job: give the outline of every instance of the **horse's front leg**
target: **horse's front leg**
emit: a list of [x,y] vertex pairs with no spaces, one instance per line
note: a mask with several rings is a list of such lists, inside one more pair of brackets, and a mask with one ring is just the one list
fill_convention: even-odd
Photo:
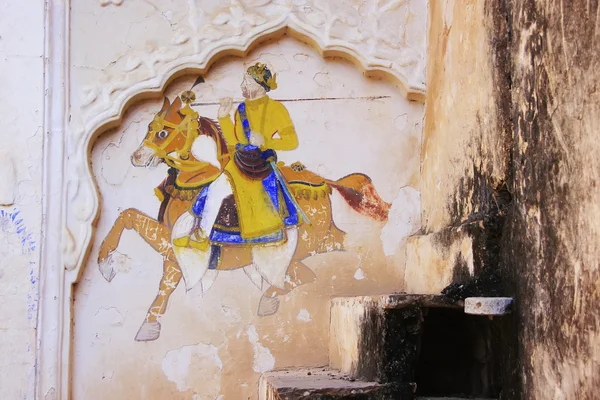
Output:
[[151,217],[135,209],[131,208],[120,213],[113,226],[105,238],[100,247],[98,258],[98,263],[100,271],[106,280],[110,282],[116,274],[113,255],[119,244],[122,234],[125,229],[134,230],[156,251],[165,257],[170,247],[169,239],[170,235],[170,229]]
[[136,341],[149,341],[156,340],[160,335],[161,326],[159,320],[161,316],[165,313],[169,298],[180,282],[182,277],[182,272],[176,260],[173,250],[169,249],[165,257],[163,265],[163,275],[160,282],[158,294],[151,305],[146,315],[146,317],[135,338]]

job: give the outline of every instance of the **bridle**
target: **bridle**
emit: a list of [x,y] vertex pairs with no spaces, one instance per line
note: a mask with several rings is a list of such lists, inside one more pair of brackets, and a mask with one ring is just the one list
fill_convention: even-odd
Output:
[[[191,147],[194,141],[199,135],[199,114],[187,104],[178,111],[185,117],[178,125],[165,120],[166,111],[156,115],[150,125],[150,133],[144,141],[144,145],[150,148],[154,151],[156,156],[162,159],[170,166],[179,170],[186,171],[194,171],[209,166],[208,162],[196,160],[189,160]],[[183,135],[185,139],[184,147],[176,151],[178,157],[175,157],[166,151],[167,147],[179,135]],[[160,146],[157,145],[153,142],[158,132],[162,131],[165,127],[172,128],[171,132]]]

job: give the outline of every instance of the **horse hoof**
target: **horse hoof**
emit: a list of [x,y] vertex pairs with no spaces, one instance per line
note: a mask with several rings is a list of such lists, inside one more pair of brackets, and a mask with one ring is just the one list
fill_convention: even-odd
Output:
[[135,338],[135,341],[144,342],[148,341],[152,341],[158,339],[160,335],[161,326],[159,322],[151,322],[145,321],[141,326]]
[[278,310],[280,304],[280,300],[276,297],[270,297],[263,295],[260,300],[258,310],[258,316],[262,317],[267,316],[275,314]]
[[99,269],[104,278],[110,283],[118,271],[129,271],[131,267],[130,266],[130,258],[125,254],[123,254],[117,251],[113,251],[108,254],[108,256],[101,261],[98,262]]
[[103,260],[98,262],[98,266],[101,273],[107,282],[111,282],[116,275],[116,271],[114,267],[115,261],[114,257],[112,252]]

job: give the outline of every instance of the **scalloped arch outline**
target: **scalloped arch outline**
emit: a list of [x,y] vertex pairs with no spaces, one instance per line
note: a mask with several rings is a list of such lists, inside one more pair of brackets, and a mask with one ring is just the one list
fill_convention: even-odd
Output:
[[[82,268],[88,257],[99,213],[100,195],[96,187],[90,164],[90,151],[97,137],[104,131],[120,124],[127,109],[134,103],[144,99],[158,97],[173,80],[183,75],[194,73],[206,73],[212,64],[226,55],[243,56],[264,41],[287,34],[309,44],[325,57],[338,56],[349,60],[367,75],[388,79],[402,91],[407,99],[424,102],[426,93],[424,83],[419,81],[421,63],[408,68],[388,60],[370,58],[362,54],[359,48],[342,40],[334,39],[298,19],[291,11],[253,28],[248,32],[211,44],[196,54],[173,59],[163,64],[154,76],[129,83],[93,99],[93,106],[83,106],[86,110],[71,108],[69,98],[70,0],[47,1],[45,30],[44,123],[43,211],[44,215],[42,239],[39,310],[37,322],[37,340],[39,347],[37,353],[36,398],[69,399],[72,374],[71,363],[73,301],[72,286],[79,280]],[[417,73],[407,77],[403,71],[412,71]],[[388,6],[384,12],[391,12]]]
[[[92,207],[75,207],[81,211],[88,209],[89,213],[83,218],[76,219],[87,226],[83,235],[78,235],[79,243],[69,227],[67,215],[65,251],[66,269],[77,271],[75,282],[79,279],[80,270],[86,259],[93,239],[93,225],[99,215],[99,194],[96,189],[89,161],[89,155],[96,138],[103,132],[119,125],[127,109],[133,104],[145,99],[159,97],[172,81],[184,75],[205,74],[214,63],[227,56],[243,57],[264,42],[288,35],[311,46],[323,57],[340,57],[349,61],[357,67],[368,77],[375,77],[387,80],[396,86],[408,100],[420,102],[425,101],[425,88],[409,83],[409,79],[401,71],[392,69],[390,62],[369,60],[357,51],[340,40],[322,40],[316,31],[299,22],[295,16],[287,16],[269,27],[254,28],[241,43],[237,38],[221,41],[217,45],[209,47],[197,55],[185,56],[166,64],[163,71],[152,78],[135,83],[120,93],[110,107],[86,123],[84,129],[77,136],[82,135],[84,140],[78,140],[77,153],[72,160],[85,160],[85,176],[77,186],[77,193],[82,190],[81,184],[87,185],[92,192],[87,205]],[[75,168],[81,172],[80,165]]]

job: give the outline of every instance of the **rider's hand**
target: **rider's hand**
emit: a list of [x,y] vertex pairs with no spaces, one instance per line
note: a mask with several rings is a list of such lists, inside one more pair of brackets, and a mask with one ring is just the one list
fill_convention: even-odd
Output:
[[264,145],[264,137],[260,134],[253,132],[251,132],[250,139],[250,144],[255,146],[260,147],[263,145]]
[[233,99],[230,97],[225,97],[219,100],[220,106],[218,112],[218,117],[221,118],[228,117],[232,109],[233,103]]

